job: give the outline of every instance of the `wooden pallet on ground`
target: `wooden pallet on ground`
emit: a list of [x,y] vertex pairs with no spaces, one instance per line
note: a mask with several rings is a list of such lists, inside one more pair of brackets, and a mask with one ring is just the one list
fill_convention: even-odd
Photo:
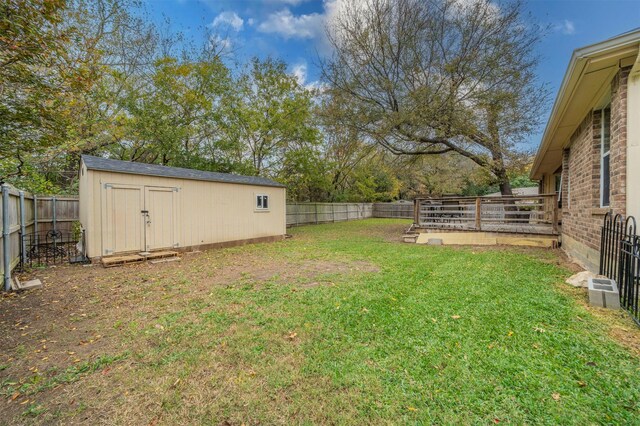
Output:
[[101,261],[104,267],[112,267],[141,262],[155,260],[170,259],[177,258],[178,252],[174,251],[158,251],[156,252],[147,252],[143,253],[120,256],[105,257],[101,259]]
[[144,262],[145,258],[136,254],[132,255],[119,256],[109,257],[102,257],[101,261],[104,267],[111,267],[120,266],[128,264]]
[[151,252],[145,255],[146,260],[159,259],[177,257],[178,253],[175,251],[159,251],[157,252]]

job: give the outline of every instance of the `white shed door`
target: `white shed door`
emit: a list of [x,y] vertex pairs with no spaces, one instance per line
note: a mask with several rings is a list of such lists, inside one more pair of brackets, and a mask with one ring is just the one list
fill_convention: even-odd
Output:
[[177,188],[159,187],[153,187],[147,186],[145,189],[145,210],[147,210],[146,225],[146,251],[176,247],[178,246],[177,235],[177,201],[178,193]]
[[141,211],[144,206],[144,192],[142,186],[107,184],[103,188],[103,204],[104,208],[102,212],[103,221],[102,234],[102,251],[104,255],[127,252],[140,252],[144,246],[144,219]]

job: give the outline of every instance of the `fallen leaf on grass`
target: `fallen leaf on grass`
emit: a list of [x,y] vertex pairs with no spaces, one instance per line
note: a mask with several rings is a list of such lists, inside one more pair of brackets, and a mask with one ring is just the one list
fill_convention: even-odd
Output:
[[508,337],[511,337],[514,333],[513,331],[509,331],[507,334]]
[[580,387],[586,387],[587,385],[588,384],[584,381],[581,380],[577,382]]
[[418,409],[414,407],[411,406],[407,407],[408,412],[409,411],[413,411],[412,412],[418,411]]
[[542,333],[545,333],[546,331],[545,329],[538,327],[534,327],[534,331]]
[[459,315],[452,315],[451,318],[454,319],[459,319],[462,317]]
[[555,401],[559,401],[561,397],[559,393],[554,393],[553,392],[552,397]]
[[292,340],[294,340],[296,338],[297,334],[296,332],[290,332],[288,336],[287,335],[287,339]]

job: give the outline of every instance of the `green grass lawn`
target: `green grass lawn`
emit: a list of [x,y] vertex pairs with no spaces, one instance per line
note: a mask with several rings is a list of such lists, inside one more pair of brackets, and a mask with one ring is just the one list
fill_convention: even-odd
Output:
[[[204,253],[175,267],[109,270],[97,279],[135,289],[120,298],[130,301],[129,308],[105,313],[101,321],[112,343],[102,351],[114,359],[109,369],[93,371],[62,387],[69,395],[43,397],[22,419],[33,421],[107,421],[115,423],[312,424],[414,423],[419,424],[640,424],[640,359],[611,339],[604,326],[560,286],[568,272],[555,264],[555,252],[425,246],[397,243],[404,221],[370,220],[291,229],[292,240]],[[211,284],[227,264],[246,261],[248,271],[219,284]],[[73,411],[63,404],[72,397],[83,402],[83,408]],[[272,271],[261,276],[256,271]]]

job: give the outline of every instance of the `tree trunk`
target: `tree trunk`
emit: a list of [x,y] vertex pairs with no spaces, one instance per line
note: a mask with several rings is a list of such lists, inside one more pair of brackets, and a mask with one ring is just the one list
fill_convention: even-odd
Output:
[[490,149],[493,161],[492,170],[497,179],[502,196],[511,196],[513,195],[511,187],[504,163],[503,151],[501,143],[499,127],[498,126],[498,114],[500,107],[495,104],[489,104],[487,107],[488,127],[488,131],[491,138],[491,144]]
[[505,169],[503,166],[500,170],[495,172],[498,179],[499,186],[502,196],[512,196],[513,194],[511,186]]

